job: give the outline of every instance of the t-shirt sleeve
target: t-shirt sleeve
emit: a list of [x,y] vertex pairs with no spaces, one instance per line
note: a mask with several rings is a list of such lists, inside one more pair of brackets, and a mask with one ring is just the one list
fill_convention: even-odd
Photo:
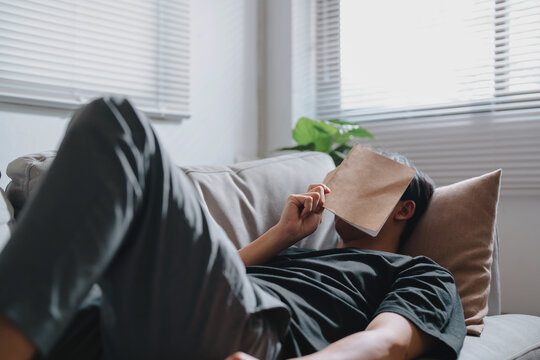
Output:
[[421,256],[412,259],[407,265],[397,270],[394,281],[390,290],[386,295],[372,317],[384,312],[392,312],[402,315],[413,323],[421,330],[437,339],[436,347],[427,355],[443,359],[456,359],[462,346],[466,333],[462,305],[451,273],[426,257]]

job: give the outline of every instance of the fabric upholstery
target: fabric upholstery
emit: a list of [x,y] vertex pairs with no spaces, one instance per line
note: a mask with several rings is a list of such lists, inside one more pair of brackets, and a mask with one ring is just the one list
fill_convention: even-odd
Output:
[[455,277],[456,283],[463,305],[468,334],[480,335],[483,328],[483,319],[487,314],[491,275],[491,266],[493,258],[493,237],[499,193],[501,169],[488,174],[436,189],[425,213],[403,249],[403,253],[410,255],[426,255],[451,271]]
[[[192,181],[209,213],[224,230],[238,248],[246,245],[261,235],[278,221],[282,210],[289,194],[305,192],[310,184],[322,182],[327,172],[334,168],[334,164],[330,157],[323,153],[308,152],[310,153],[293,154],[236,164],[231,166],[194,166],[182,168]],[[333,247],[337,238],[333,229],[333,215],[325,211],[323,221],[315,233],[298,243],[300,247],[316,248],[320,249]]]
[[17,215],[26,200],[37,187],[40,182],[42,177],[47,171],[55,157],[56,151],[47,151],[42,153],[31,154],[17,158],[10,163],[7,168],[7,174],[12,180],[6,189],[10,201],[14,209],[15,215]]
[[506,315],[492,316],[485,317],[485,328],[482,333],[481,337],[471,336],[467,336],[458,360],[515,360],[535,360],[540,359],[540,317],[527,315],[511,314]]
[[493,259],[491,267],[491,277],[489,294],[488,301],[488,316],[501,314],[501,299],[500,278],[500,274],[499,253],[498,230],[496,225],[493,238]]

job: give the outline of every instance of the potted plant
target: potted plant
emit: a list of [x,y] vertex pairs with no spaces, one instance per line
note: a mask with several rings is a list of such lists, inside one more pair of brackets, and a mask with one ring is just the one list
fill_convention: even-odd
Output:
[[373,135],[363,127],[353,122],[341,120],[318,121],[305,117],[301,117],[297,122],[295,127],[292,132],[293,138],[296,142],[298,146],[280,148],[279,150],[316,151],[328,153],[333,159],[336,166],[340,164],[352,147],[353,140],[359,138],[365,138],[374,139]]

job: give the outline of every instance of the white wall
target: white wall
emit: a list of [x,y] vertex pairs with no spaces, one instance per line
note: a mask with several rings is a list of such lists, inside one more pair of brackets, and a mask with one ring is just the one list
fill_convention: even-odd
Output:
[[540,316],[540,233],[539,229],[540,211],[540,196],[514,195],[502,195],[499,204],[499,228],[500,262],[502,297],[502,311],[510,313],[526,313]]
[[260,10],[260,45],[261,53],[260,68],[261,83],[260,90],[261,94],[259,111],[261,123],[259,154],[264,157],[277,154],[274,150],[283,147],[296,145],[292,139],[292,130],[297,120],[302,116],[313,117],[315,112],[314,101],[314,74],[315,62],[311,52],[314,42],[314,37],[311,31],[313,25],[311,15],[315,9],[311,0],[262,0]]
[[261,57],[260,62],[261,66],[260,73],[262,85],[261,87],[260,108],[261,127],[259,153],[264,156],[272,154],[275,149],[290,145],[291,131],[293,126],[292,111],[292,50],[291,41],[292,35],[291,4],[290,0],[263,0],[261,4],[260,23],[260,45]]
[[[191,57],[192,85],[191,100],[192,118],[181,122],[171,122],[155,121],[154,124],[162,141],[178,164],[228,164],[240,160],[255,158],[258,152],[258,131],[257,26],[258,2],[251,0],[198,0],[192,2],[192,36]],[[2,174],[0,186],[5,187],[8,181],[5,170],[9,161],[24,154],[57,148],[67,123],[69,113],[36,108],[0,104],[0,170]]]

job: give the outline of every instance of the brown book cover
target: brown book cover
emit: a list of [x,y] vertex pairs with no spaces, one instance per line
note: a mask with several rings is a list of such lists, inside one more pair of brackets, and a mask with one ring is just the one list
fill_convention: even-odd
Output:
[[332,190],[326,197],[325,208],[329,210],[350,224],[365,232],[373,237],[377,235],[416,173],[415,169],[390,159],[357,143],[351,150],[341,164],[327,175],[323,182]]

